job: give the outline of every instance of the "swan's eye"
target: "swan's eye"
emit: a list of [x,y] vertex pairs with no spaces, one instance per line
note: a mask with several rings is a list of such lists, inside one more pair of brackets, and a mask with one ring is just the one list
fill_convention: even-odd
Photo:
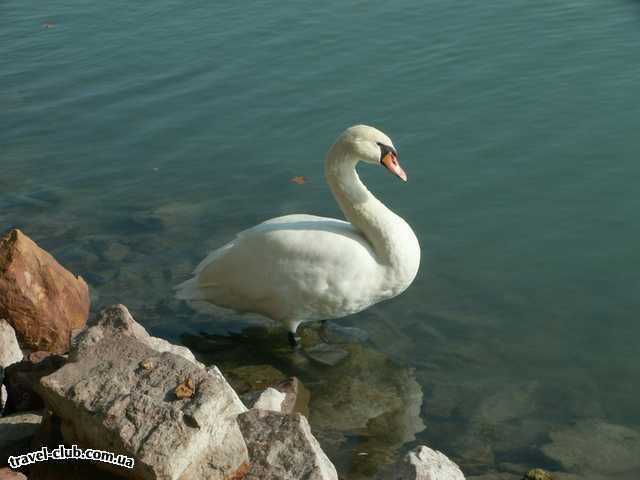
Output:
[[380,158],[380,163],[389,153],[393,154],[394,159],[394,163],[397,156],[397,151],[392,147],[379,142],[376,142],[380,149],[381,153]]

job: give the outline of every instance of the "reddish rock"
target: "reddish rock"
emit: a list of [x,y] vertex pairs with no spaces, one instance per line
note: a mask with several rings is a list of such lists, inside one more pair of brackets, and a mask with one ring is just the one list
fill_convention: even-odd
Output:
[[35,350],[45,350],[57,353],[65,353],[69,348],[72,330],[82,328],[86,323],[89,314],[90,300],[88,285],[81,277],[76,277],[62,266],[49,254],[18,229],[12,229],[0,239],[0,318],[6,318],[15,330],[22,347]]
[[10,468],[4,467],[6,468],[0,468],[0,480],[27,480],[26,476],[20,472],[12,470]]
[[282,405],[282,412],[287,414],[300,413],[308,418],[309,416],[309,411],[310,393],[300,381],[297,377],[292,377],[275,384],[271,386],[285,395],[285,399]]

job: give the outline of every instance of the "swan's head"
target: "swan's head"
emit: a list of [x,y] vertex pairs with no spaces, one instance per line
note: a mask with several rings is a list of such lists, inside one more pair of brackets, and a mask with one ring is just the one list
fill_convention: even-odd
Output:
[[333,148],[338,147],[341,151],[349,156],[368,163],[382,165],[404,181],[407,181],[407,176],[397,160],[397,152],[390,138],[379,130],[373,127],[365,125],[355,125],[344,131],[338,139]]

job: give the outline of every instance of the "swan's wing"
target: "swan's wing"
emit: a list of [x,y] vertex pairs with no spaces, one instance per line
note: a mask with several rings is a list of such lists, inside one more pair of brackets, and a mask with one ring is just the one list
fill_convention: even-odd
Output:
[[[184,299],[186,293],[196,293],[204,300],[232,309],[260,313],[275,319],[288,319],[293,316],[304,319],[313,314],[329,318],[336,312],[355,311],[371,299],[365,294],[371,282],[375,282],[378,265],[369,243],[350,223],[340,220],[308,215],[289,215],[272,219],[237,234],[236,239],[211,253],[196,269],[196,277],[182,285],[179,295]],[[185,292],[188,286],[194,292]]]
[[354,233],[360,235],[348,222],[336,219],[305,214],[293,214],[284,216],[272,218],[236,234],[236,239],[217,249],[210,252],[196,267],[193,272],[194,276],[200,274],[206,267],[214,262],[223,255],[243,238],[249,236],[255,235],[257,236],[280,226],[284,228],[289,227],[296,222],[299,225],[317,226],[321,224],[336,231],[343,230],[345,234]]

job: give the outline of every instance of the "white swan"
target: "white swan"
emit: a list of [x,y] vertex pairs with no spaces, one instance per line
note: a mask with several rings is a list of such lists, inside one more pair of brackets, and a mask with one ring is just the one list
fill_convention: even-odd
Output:
[[325,164],[325,176],[335,198],[348,221],[303,214],[288,215],[271,219],[239,233],[234,240],[209,254],[195,269],[194,277],[177,286],[177,297],[186,300],[204,301],[236,311],[257,313],[285,324],[289,330],[289,339],[293,346],[297,344],[296,330],[301,322],[340,318],[363,310],[376,303],[400,294],[411,284],[417,273],[420,260],[420,248],[417,238],[408,224],[374,197],[361,181],[356,171],[358,161],[382,165],[406,182],[407,177],[397,160],[396,151],[389,137],[373,127],[358,125],[346,130],[329,150]]

